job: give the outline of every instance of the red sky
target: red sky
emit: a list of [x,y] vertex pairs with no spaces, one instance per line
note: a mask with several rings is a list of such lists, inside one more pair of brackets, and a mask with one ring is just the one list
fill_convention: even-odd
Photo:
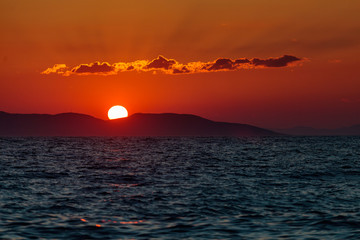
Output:
[[[15,113],[44,113],[79,112],[105,119],[108,109],[114,105],[124,105],[130,113],[143,112],[159,113],[167,112],[196,114],[213,120],[246,123],[269,128],[283,128],[303,125],[317,127],[341,127],[360,123],[360,13],[360,2],[356,0],[339,1],[305,0],[282,1],[204,0],[167,1],[157,0],[130,1],[112,0],[97,1],[93,0],[61,1],[35,0],[0,0],[0,110]],[[54,69],[55,64],[61,64],[62,68]]]

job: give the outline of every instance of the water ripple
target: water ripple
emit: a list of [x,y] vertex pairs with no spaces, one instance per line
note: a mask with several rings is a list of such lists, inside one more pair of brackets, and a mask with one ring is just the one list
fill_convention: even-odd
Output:
[[0,239],[148,239],[152,238],[173,239],[186,238],[195,239],[356,239],[360,234],[360,190],[358,186],[360,179],[360,137],[260,137],[256,138],[0,138],[0,187]]

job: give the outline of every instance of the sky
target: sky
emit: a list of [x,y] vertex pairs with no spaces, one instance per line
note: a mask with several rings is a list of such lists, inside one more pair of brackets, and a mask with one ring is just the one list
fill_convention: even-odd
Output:
[[138,112],[149,113],[162,113],[166,112],[194,114],[213,120],[251,124],[267,128],[286,128],[298,126],[309,126],[319,128],[333,128],[360,124],[360,0],[335,1],[311,0],[274,1],[262,0],[186,0],[180,1],[158,0],[136,0],[132,1],[112,0],[64,0],[60,1],[38,0],[0,0],[0,110],[12,113],[41,113],[54,114],[66,112],[76,112],[107,120],[107,110],[114,105],[121,105],[127,108],[130,115]]

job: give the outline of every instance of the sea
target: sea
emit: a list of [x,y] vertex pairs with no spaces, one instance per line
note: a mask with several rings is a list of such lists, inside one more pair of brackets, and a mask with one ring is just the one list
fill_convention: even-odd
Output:
[[360,239],[360,137],[280,137],[76,137],[0,137],[0,239]]

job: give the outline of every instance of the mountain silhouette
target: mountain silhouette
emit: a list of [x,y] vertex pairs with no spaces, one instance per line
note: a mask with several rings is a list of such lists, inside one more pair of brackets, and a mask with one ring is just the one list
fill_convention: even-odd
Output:
[[75,113],[65,113],[53,115],[47,114],[12,114],[4,112],[0,112],[0,135],[3,136],[273,136],[281,134],[269,130],[245,124],[218,122],[212,121],[195,115],[167,113],[159,114],[137,113],[125,118],[113,120],[101,120],[88,115]]

